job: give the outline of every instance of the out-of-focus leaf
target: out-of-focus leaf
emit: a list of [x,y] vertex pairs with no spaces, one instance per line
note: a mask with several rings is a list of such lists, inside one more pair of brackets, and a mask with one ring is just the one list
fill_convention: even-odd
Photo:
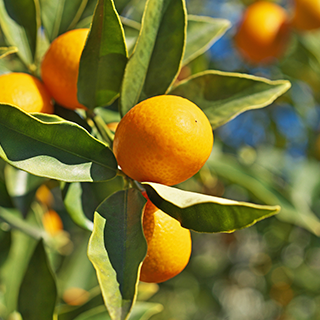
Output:
[[127,319],[133,305],[136,294],[136,288],[141,264],[145,256],[147,249],[146,241],[143,234],[141,220],[142,210],[146,201],[139,191],[132,189],[120,191],[114,194],[103,202],[98,208],[95,217],[94,229],[89,242],[88,255],[96,270],[98,278],[106,306],[112,319],[117,320]]
[[34,62],[36,51],[37,39],[37,35],[40,24],[39,13],[39,9],[36,4],[36,1],[32,0],[18,0],[14,1],[8,0],[0,0],[0,24],[8,45],[17,47],[19,56],[26,65],[30,65]]
[[19,48],[11,46],[13,47],[0,47],[0,59],[5,57],[13,53],[19,52],[18,51],[18,49]]
[[[148,320],[154,315],[162,311],[164,307],[160,304],[147,302],[138,302],[133,306],[131,317],[130,315],[129,320]],[[105,307],[104,306],[100,306],[93,309],[87,311],[78,316],[75,320],[106,320],[111,319]]]
[[[261,167],[253,165],[249,167],[242,165],[235,159],[230,156],[220,154],[220,156],[212,157],[207,163],[210,169],[214,171],[217,176],[222,177],[245,188],[259,200],[268,205],[280,204],[281,208],[281,211],[276,217],[280,220],[298,225],[306,229],[319,236],[320,234],[320,219],[311,211],[310,207],[305,205],[305,200],[300,204],[303,205],[303,209],[296,206],[295,202],[297,202],[290,199],[290,194],[285,194],[276,186],[274,177],[271,172]],[[291,186],[286,189],[291,189]]]
[[15,168],[7,164],[5,171],[5,175],[8,192],[11,197],[14,204],[21,212],[24,217],[26,216],[34,199],[36,192],[38,188],[46,179],[32,175],[24,171]]
[[226,123],[238,115],[248,110],[262,108],[272,103],[277,98],[289,89],[291,85],[289,81],[283,80],[273,81],[263,78],[245,74],[225,72],[210,70],[195,75],[183,81],[170,91],[170,94],[181,96],[190,100],[200,107],[208,117],[213,128],[214,129]]
[[44,26],[45,30],[50,42],[54,40],[57,36],[65,32],[75,26],[75,25],[79,20],[87,4],[88,0],[74,0],[70,1],[62,0],[39,0],[40,4],[42,22]]
[[1,267],[8,257],[12,241],[11,231],[9,230],[5,231],[1,229],[1,226],[0,229],[0,269]]
[[224,232],[230,232],[250,226],[261,220],[269,217],[279,212],[280,206],[267,206],[235,201],[217,197],[182,190],[155,183],[144,182],[143,184],[151,201],[160,209],[168,214],[180,222],[181,226],[199,232],[207,232],[211,233]]
[[21,284],[18,300],[18,309],[24,320],[32,320],[36,319],[49,320],[53,319],[54,310],[57,298],[57,288],[53,274],[45,250],[44,245],[42,240],[40,240],[37,245],[31,258],[27,269]]
[[117,178],[110,181],[93,183],[80,183],[64,184],[62,187],[62,194],[65,206],[68,212],[75,223],[84,228],[92,232],[93,224],[93,219],[94,213],[96,209],[104,199],[105,199],[111,194],[123,188],[123,180],[121,177],[117,177]]
[[22,219],[22,217],[19,212],[18,212],[14,209],[9,209],[1,208],[0,206],[0,220],[3,220],[13,228],[17,229],[34,238],[34,239],[38,239],[42,238],[46,239],[47,237],[44,231],[33,224],[29,223],[27,220]]
[[161,304],[148,302],[137,302],[133,308],[132,313],[130,317],[130,320],[147,320],[151,318],[154,315],[162,311],[163,310],[163,306]]
[[[117,164],[114,156],[112,152],[107,146],[90,135],[81,127],[74,123],[62,120],[51,122],[49,114],[46,116],[47,122],[42,121],[10,105],[1,105],[0,112],[0,156],[7,162],[20,169],[39,176],[51,178],[58,180],[71,182],[78,181],[101,181],[113,178],[117,173]],[[52,115],[53,119],[59,118]]]
[[187,64],[188,63],[203,53],[212,46],[212,44],[218,40],[230,27],[230,21],[223,19],[218,19],[204,16],[188,15],[187,38],[186,48],[184,57],[183,64]]
[[57,309],[58,309],[58,320],[73,320],[78,316],[86,312],[87,311],[102,305],[105,311],[105,309],[103,298],[101,294],[100,287],[96,287],[89,291],[90,297],[89,295],[89,300],[84,304],[80,306],[78,306],[60,305]]
[[91,109],[96,107],[110,104],[120,92],[120,87],[127,60],[127,54],[123,28],[121,22],[114,5],[113,0],[99,0],[95,12],[90,32],[81,57],[79,70],[78,83],[78,99],[82,104]]
[[3,289],[4,295],[3,300],[6,307],[6,313],[7,315],[18,309],[17,308],[17,304],[18,294],[21,282],[23,278],[29,260],[36,244],[36,240],[21,232],[17,230],[12,230],[12,242],[8,258],[3,265],[1,269],[1,284]]
[[105,306],[103,305],[87,311],[81,314],[74,319],[75,320],[107,320],[111,319]]
[[173,82],[179,70],[185,47],[186,29],[186,19],[185,4],[183,0],[148,0],[142,20],[140,34],[133,52],[129,60],[125,71],[121,90],[120,101],[121,114],[123,115],[135,105],[139,101],[155,95],[164,94]]
[[4,170],[7,165],[7,163],[3,160],[0,157],[0,207],[10,208],[14,207],[13,206],[12,200],[8,192],[5,179]]

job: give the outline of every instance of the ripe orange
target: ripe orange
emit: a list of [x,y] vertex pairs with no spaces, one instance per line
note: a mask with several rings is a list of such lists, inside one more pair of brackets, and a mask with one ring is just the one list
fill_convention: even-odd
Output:
[[61,219],[57,212],[53,210],[48,210],[50,211],[45,212],[43,216],[42,217],[42,221],[44,228],[49,234],[54,235],[58,233],[63,230],[63,224]]
[[41,81],[35,77],[29,74],[16,72],[11,73],[0,75],[0,103],[6,103],[14,105],[18,107],[27,112],[34,112],[53,113],[53,106],[50,95],[45,87]]
[[41,74],[43,81],[55,100],[61,105],[70,109],[86,108],[78,102],[77,95],[77,88],[78,72],[81,55],[85,44],[89,29],[76,29],[67,32],[59,36],[52,42],[43,59],[41,67]]
[[149,199],[145,206],[143,218],[143,229],[147,241],[148,247],[147,255],[143,262],[141,269],[140,278],[141,281],[148,282],[157,283],[165,281],[179,274],[185,267],[190,259],[191,251],[191,236],[189,230],[181,227],[180,223],[153,205]]
[[204,164],[211,153],[213,142],[213,135],[211,126],[207,118],[200,108],[188,100],[181,97],[168,95],[161,95],[144,100],[129,110],[119,123],[114,137],[113,149],[118,162],[124,173],[133,179],[140,181],[156,182],[168,185],[178,184],[194,175]]
[[292,23],[295,28],[302,31],[311,30],[315,29],[320,28],[320,0],[295,0],[294,3],[293,16]]
[[258,1],[249,6],[245,11],[235,37],[235,45],[243,56],[251,63],[267,63],[281,56],[285,50],[287,45],[290,33],[289,20],[287,13],[280,5],[266,1]]

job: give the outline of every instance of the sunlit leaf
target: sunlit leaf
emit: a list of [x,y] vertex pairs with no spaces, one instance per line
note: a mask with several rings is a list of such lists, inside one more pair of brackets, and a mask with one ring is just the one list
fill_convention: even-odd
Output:
[[271,216],[279,212],[280,206],[267,206],[235,201],[217,197],[182,190],[166,186],[161,184],[145,182],[143,184],[151,201],[160,209],[179,221],[183,227],[199,232],[207,232],[211,233],[224,232],[230,232],[250,226],[261,220]]
[[39,0],[40,4],[41,12],[41,17],[43,25],[50,42],[54,40],[57,36],[65,32],[70,28],[74,27],[80,18],[87,4],[88,0],[74,0],[70,1],[62,0]]
[[95,12],[90,32],[81,57],[78,80],[78,98],[81,103],[87,107],[92,109],[96,107],[110,104],[116,98],[120,91],[120,87],[127,60],[127,55],[123,28],[113,2],[113,0],[99,0]]
[[0,47],[0,59],[5,57],[13,53],[15,53],[19,50],[18,49],[17,47]]
[[37,39],[37,35],[40,24],[39,13],[39,9],[35,0],[18,0],[14,1],[8,0],[0,0],[0,24],[8,45],[17,47],[19,56],[26,65],[30,65],[34,62],[36,51]]
[[218,40],[230,27],[230,23],[228,20],[222,19],[213,18],[205,16],[188,15],[187,40],[185,53],[183,61],[183,65],[188,63],[203,53],[212,46],[212,44]]
[[[42,121],[33,116],[23,112],[17,108],[9,105],[1,105],[0,112],[0,156],[6,161],[15,167],[33,174],[58,180],[71,182],[82,181],[101,181],[113,178],[117,173],[117,164],[114,156],[111,150],[104,144],[93,137],[85,130],[74,123],[66,121],[55,116],[46,116],[47,122]],[[52,122],[55,118],[57,121]]]
[[262,108],[272,103],[277,98],[289,89],[291,85],[289,81],[283,80],[273,81],[263,78],[245,74],[225,72],[210,70],[195,75],[183,81],[170,91],[170,94],[181,96],[190,100],[200,107],[205,113],[209,119],[214,130],[240,114],[248,110]]
[[106,306],[112,319],[115,320],[127,319],[134,302],[136,294],[136,289],[140,267],[146,253],[147,249],[146,241],[143,234],[141,219],[142,211],[145,201],[140,192],[134,189],[130,189],[117,192],[103,202],[99,207],[95,215],[94,229],[89,242],[88,255],[96,270],[101,289]]
[[36,319],[49,320],[53,319],[54,310],[57,298],[57,288],[53,274],[49,264],[42,239],[37,245],[31,258],[27,269],[21,284],[18,301],[18,309],[24,320],[32,320]]
[[121,110],[122,116],[139,101],[155,95],[164,94],[174,80],[180,67],[185,47],[186,29],[186,18],[185,5],[183,0],[148,0],[142,20],[140,34],[133,52],[128,62],[125,72],[122,85],[120,98]]

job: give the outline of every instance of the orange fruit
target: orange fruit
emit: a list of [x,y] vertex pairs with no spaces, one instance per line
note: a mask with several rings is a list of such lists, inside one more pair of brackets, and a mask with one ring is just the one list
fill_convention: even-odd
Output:
[[59,36],[52,42],[43,59],[41,66],[41,74],[43,81],[55,100],[61,105],[69,109],[86,108],[79,103],[77,96],[77,85],[79,65],[82,52],[85,44],[89,29],[76,29],[67,32]]
[[63,230],[63,224],[61,219],[57,212],[53,210],[48,210],[50,211],[45,212],[43,216],[42,217],[42,221],[44,228],[47,232],[53,236]]
[[12,73],[4,74],[0,76],[0,103],[6,103],[14,105],[18,107],[27,112],[34,112],[53,113],[53,106],[50,95],[45,87],[41,81],[35,77],[29,74],[17,72]]
[[82,305],[87,302],[90,296],[90,293],[87,291],[81,288],[77,287],[71,287],[67,289],[66,289],[63,294],[63,300],[68,304],[72,306],[77,306]]
[[320,28],[320,0],[295,0],[294,3],[293,15],[292,24],[296,29],[303,31],[311,30],[315,29]]
[[117,127],[119,123],[120,122],[111,122],[107,124],[107,126],[111,131],[115,132]]
[[207,118],[200,108],[188,100],[178,96],[162,95],[144,100],[129,110],[121,120],[116,130],[113,146],[114,153],[119,165],[125,174],[138,181],[146,181],[172,185],[177,184],[193,176],[204,164],[211,153],[213,142],[213,135],[211,126]]
[[147,254],[142,265],[140,275],[140,280],[146,282],[159,283],[167,280],[179,274],[185,267],[190,259],[191,251],[191,238],[190,231],[182,227],[179,222],[162,211],[152,204],[152,203],[149,199],[144,207],[143,222],[143,227],[144,233],[148,246]]
[[235,44],[238,49],[245,59],[252,63],[268,63],[276,58],[279,58],[284,52],[287,46],[290,33],[289,20],[287,13],[280,5],[266,1],[258,1],[247,7],[246,11],[244,13],[235,37]]

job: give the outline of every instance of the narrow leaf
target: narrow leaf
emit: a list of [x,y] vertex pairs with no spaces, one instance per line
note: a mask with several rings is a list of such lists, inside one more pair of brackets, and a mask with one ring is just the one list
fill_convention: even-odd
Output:
[[36,192],[38,188],[45,180],[44,178],[35,176],[28,173],[24,171],[19,170],[7,164],[5,171],[5,175],[8,192],[11,197],[14,204],[20,211],[24,217],[26,216],[34,199]]
[[17,310],[17,304],[18,296],[20,285],[22,280],[30,258],[32,254],[35,247],[37,241],[30,237],[24,233],[17,230],[11,230],[12,238],[12,243],[10,249],[9,255],[7,259],[1,268],[1,285],[6,289],[3,294],[3,300],[6,307],[6,313],[9,314],[16,310]]
[[[33,174],[40,176],[68,182],[85,181],[101,181],[113,178],[117,173],[117,164],[114,156],[111,150],[104,144],[90,135],[87,131],[75,123],[69,122],[55,116],[46,116],[47,122],[42,121],[31,115],[26,113],[15,107],[8,105],[1,105],[0,110],[0,156],[7,162],[15,167]],[[58,120],[51,123],[52,119]]]
[[248,110],[262,108],[272,103],[277,98],[289,89],[291,85],[289,81],[283,80],[273,81],[263,78],[245,74],[225,72],[210,70],[195,75],[183,81],[171,90],[170,94],[181,96],[190,100],[200,107],[205,113],[209,119],[213,128],[214,129],[226,123],[238,115]]
[[210,48],[214,42],[215,42],[229,29],[231,25],[229,21],[224,19],[220,19],[204,16],[188,15],[187,39],[185,55],[184,54],[183,64],[187,64]]
[[47,258],[43,243],[43,241],[39,241],[31,258],[27,269],[21,284],[18,301],[18,309],[24,320],[35,320],[33,319],[49,320],[53,319],[54,310],[57,298],[57,289],[54,277]]
[[182,190],[155,183],[143,183],[143,184],[151,201],[159,208],[180,222],[183,227],[199,232],[207,232],[211,233],[226,232],[230,232],[250,226],[261,220],[280,212],[280,206],[267,206],[235,201],[226,199]]
[[0,59],[1,59],[13,53],[14,53],[18,52],[18,48],[13,46],[9,47],[0,47]]
[[154,315],[162,311],[163,310],[163,306],[162,305],[158,303],[144,302],[137,302],[134,307],[132,311],[132,316],[131,314],[130,320],[147,320],[151,318]]
[[37,4],[34,0],[18,0],[14,1],[6,0],[0,0],[0,24],[8,45],[17,47],[19,56],[26,65],[31,65],[34,61],[36,50],[38,29],[40,25],[39,15],[39,11]]
[[78,82],[78,98],[80,102],[90,109],[100,106],[108,105],[116,98],[120,91],[120,87],[127,59],[127,54],[123,28],[121,22],[114,5],[113,0],[99,0],[95,12],[90,32],[80,60],[80,64]]
[[84,312],[75,318],[74,320],[107,320],[111,319],[105,306],[99,306]]
[[122,85],[120,99],[121,111],[122,116],[139,101],[148,97],[165,93],[170,86],[179,70],[185,47],[186,27],[186,18],[185,5],[183,0],[148,0],[145,9],[140,30],[140,34],[133,52],[128,62],[125,72]]
[[47,36],[51,42],[59,35],[67,31],[71,27],[76,24],[84,10],[88,1],[89,0],[74,0],[70,1],[62,0],[39,0],[40,4],[41,12],[41,17]]
[[142,211],[145,201],[140,192],[134,189],[130,189],[117,192],[103,202],[99,207],[95,215],[95,220],[93,233],[89,243],[88,255],[96,270],[105,303],[110,315],[113,320],[127,319],[136,297],[136,289],[140,267],[146,253],[147,249],[146,241],[143,234],[141,219]]

